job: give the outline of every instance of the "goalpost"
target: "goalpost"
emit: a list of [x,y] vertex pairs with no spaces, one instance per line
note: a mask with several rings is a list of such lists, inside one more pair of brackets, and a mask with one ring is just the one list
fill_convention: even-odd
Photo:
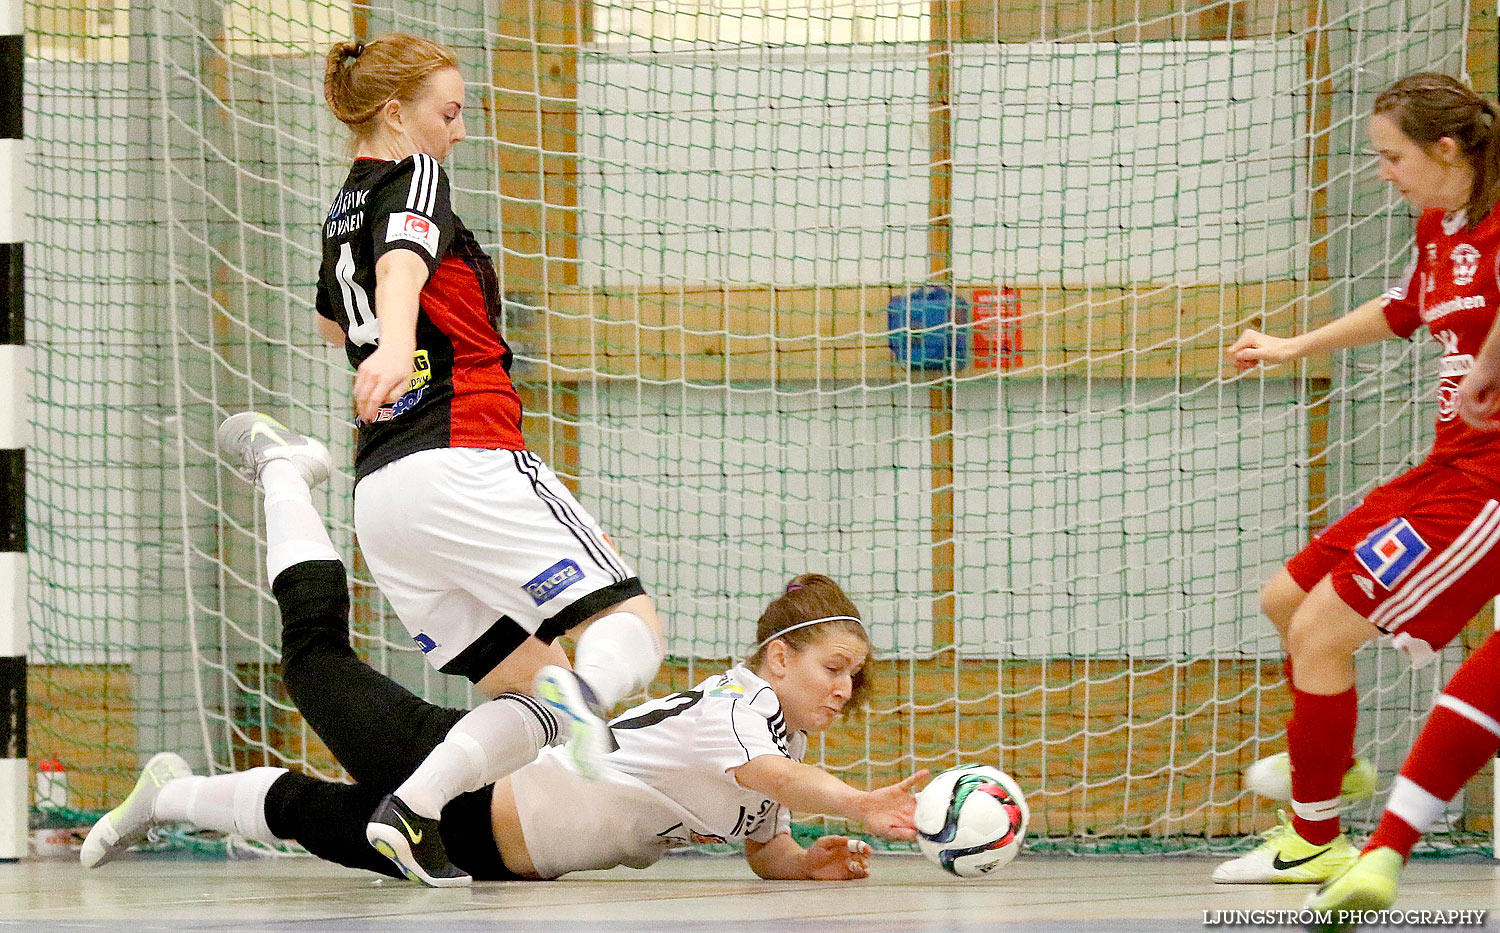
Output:
[[[1030,797],[1033,846],[1074,852],[1228,850],[1272,823],[1274,805],[1241,789],[1239,771],[1282,747],[1288,704],[1275,637],[1256,609],[1256,587],[1307,539],[1430,444],[1430,350],[1419,341],[1238,377],[1219,349],[1249,325],[1284,334],[1327,320],[1382,290],[1411,246],[1406,207],[1375,178],[1362,129],[1373,95],[1399,75],[1425,68],[1465,74],[1495,93],[1495,20],[1461,0],[1434,0],[1415,19],[1394,0],[1106,3],[978,0],[369,0],[25,1],[33,219],[27,274],[33,391],[29,463],[30,754],[66,765],[73,811],[95,811],[125,793],[144,754],[175,748],[204,770],[270,764],[340,774],[284,695],[256,499],[214,456],[212,428],[225,414],[255,406],[329,442],[337,462],[352,462],[348,370],[311,328],[321,215],[348,168],[343,131],[321,103],[322,51],[335,39],[404,29],[455,47],[469,84],[468,139],[450,158],[454,206],[497,262],[530,445],[568,481],[636,567],[667,619],[669,656],[655,690],[682,689],[744,653],[761,607],[798,572],[828,572],[863,609],[875,641],[876,703],[814,744],[810,757],[858,785],[976,760],[1004,767]],[[1489,627],[1481,619],[1435,664],[1415,673],[1387,646],[1360,653],[1361,747],[1389,782],[1440,684]],[[471,704],[466,684],[429,672],[358,562],[347,467],[315,496],[354,575],[356,645],[373,663],[438,703]],[[1459,795],[1434,841],[1443,848],[1488,844],[1494,793],[1487,777]],[[1351,815],[1357,830],[1379,813],[1380,799]]]

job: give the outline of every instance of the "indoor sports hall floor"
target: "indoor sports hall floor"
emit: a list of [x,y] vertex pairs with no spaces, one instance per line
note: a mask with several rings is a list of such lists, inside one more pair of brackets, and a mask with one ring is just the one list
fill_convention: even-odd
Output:
[[[1302,886],[1216,886],[1208,881],[1214,858],[1073,858],[1023,855],[997,878],[970,883],[949,878],[915,855],[876,856],[870,880],[847,883],[757,881],[739,858],[699,856],[671,857],[644,871],[623,869],[575,875],[556,882],[486,883],[467,889],[433,890],[303,858],[242,861],[131,857],[89,873],[69,860],[35,860],[0,865],[0,930],[291,931],[365,931],[442,930],[446,933],[605,930],[627,933],[679,930],[895,931],[983,930],[1002,925],[1028,930],[1203,930],[1218,926],[1216,911],[1298,909],[1309,890]],[[1479,857],[1416,861],[1409,870],[1398,909],[1489,910],[1488,929],[1500,930],[1500,863]],[[1459,929],[1409,926],[1402,929]]]

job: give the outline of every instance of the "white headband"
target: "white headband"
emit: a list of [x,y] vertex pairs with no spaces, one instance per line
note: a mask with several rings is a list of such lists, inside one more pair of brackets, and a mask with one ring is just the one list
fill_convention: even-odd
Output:
[[840,621],[850,621],[862,626],[862,620],[855,617],[843,615],[837,615],[828,617],[819,618],[798,623],[787,627],[775,633],[758,643],[752,650],[752,655],[774,640],[796,630],[825,622]]

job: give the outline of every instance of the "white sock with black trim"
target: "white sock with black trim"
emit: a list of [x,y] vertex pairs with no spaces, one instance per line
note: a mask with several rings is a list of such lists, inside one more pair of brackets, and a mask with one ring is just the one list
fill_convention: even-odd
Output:
[[645,690],[655,677],[665,653],[661,637],[637,614],[626,611],[616,611],[597,619],[589,624],[577,641],[573,671],[589,685],[602,705],[611,709],[624,698]]
[[437,820],[444,806],[456,797],[495,782],[535,759],[540,750],[556,739],[559,725],[551,710],[531,697],[517,694],[503,694],[469,712],[452,727],[444,739],[396,790],[395,795],[418,815]]

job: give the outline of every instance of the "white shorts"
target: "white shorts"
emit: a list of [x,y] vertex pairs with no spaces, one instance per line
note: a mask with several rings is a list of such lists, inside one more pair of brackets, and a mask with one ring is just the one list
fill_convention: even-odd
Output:
[[362,478],[355,488],[355,524],[361,551],[375,581],[429,661],[443,673],[462,674],[477,682],[532,634],[548,643],[586,618],[644,592],[633,570],[623,561],[595,521],[540,459],[529,452],[498,449],[440,448],[407,455]]

